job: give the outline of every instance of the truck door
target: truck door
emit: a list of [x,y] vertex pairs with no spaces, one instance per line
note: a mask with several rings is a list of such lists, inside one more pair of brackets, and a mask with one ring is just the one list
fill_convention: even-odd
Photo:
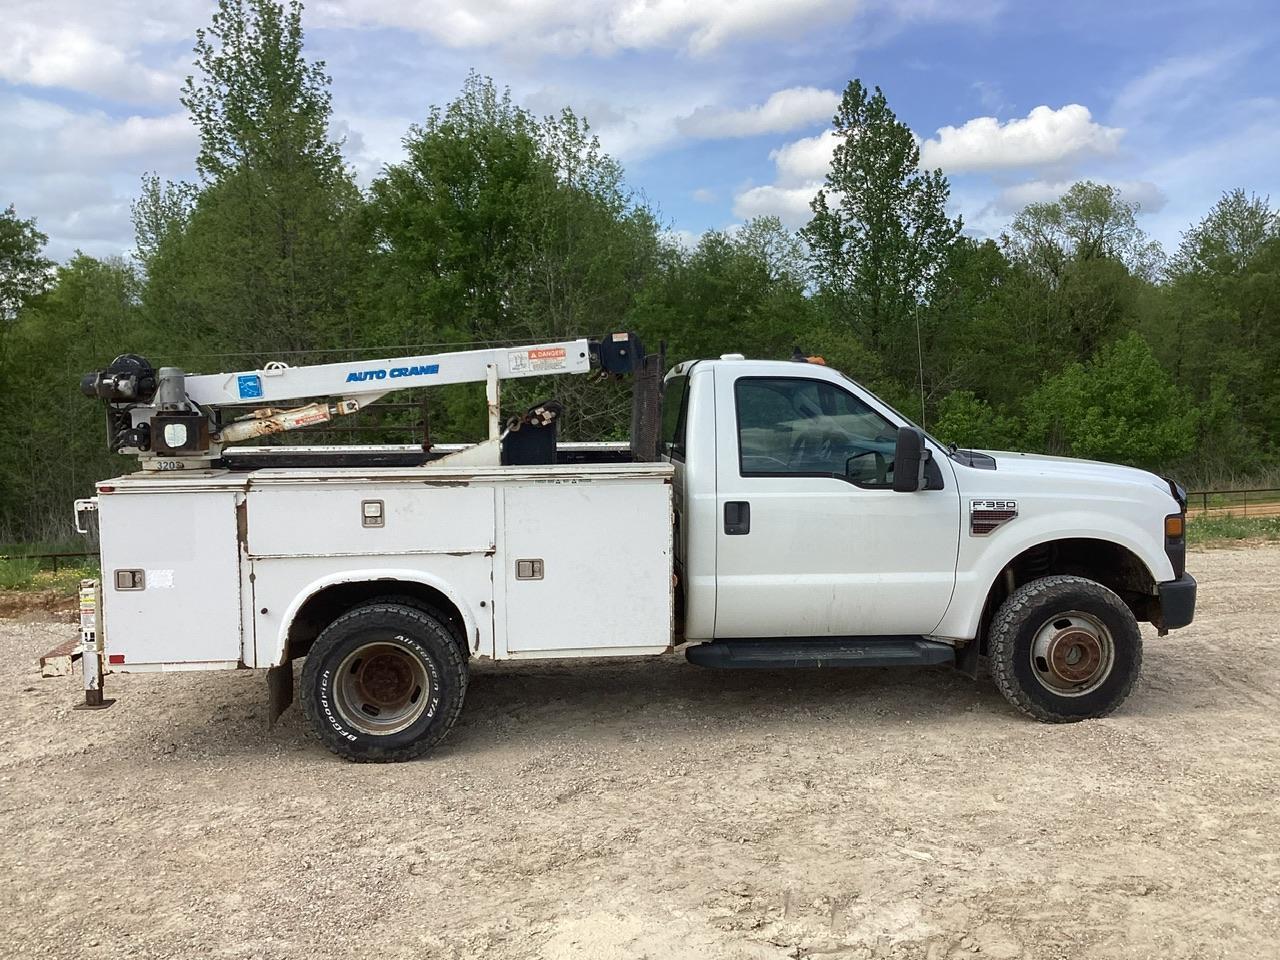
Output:
[[797,376],[755,375],[721,367],[716,370],[717,474],[716,637],[755,637],[930,634],[940,622],[953,592],[960,525],[960,502],[949,460],[934,453],[943,488],[900,494],[891,489],[897,426],[833,372],[802,366]]

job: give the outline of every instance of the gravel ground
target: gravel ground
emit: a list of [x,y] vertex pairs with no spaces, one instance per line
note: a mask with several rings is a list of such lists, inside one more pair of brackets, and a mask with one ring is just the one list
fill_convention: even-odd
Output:
[[1234,958],[1280,956],[1279,547],[1193,553],[1189,566],[1202,582],[1198,623],[1161,641],[1149,631],[1144,683],[1114,718],[1066,726],[1042,726],[1012,712],[988,680],[976,684],[948,670],[738,674],[701,671],[678,659],[478,666],[460,724],[432,757],[400,766],[347,765],[308,736],[296,707],[267,732],[263,675],[250,672],[109,677],[110,711],[71,713],[79,694],[77,678],[40,679],[34,658],[75,629],[49,620],[0,620],[0,957],[525,958],[544,960],[831,957]]

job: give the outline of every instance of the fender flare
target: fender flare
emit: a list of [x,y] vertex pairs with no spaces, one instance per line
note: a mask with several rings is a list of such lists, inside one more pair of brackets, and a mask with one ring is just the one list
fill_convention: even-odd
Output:
[[[982,612],[991,591],[1008,565],[1028,550],[1062,540],[1094,540],[1110,544],[1133,556],[1151,576],[1153,584],[1169,578],[1159,568],[1159,561],[1165,558],[1162,547],[1157,557],[1153,543],[1143,543],[1142,538],[1123,526],[1117,529],[1106,530],[1076,523],[1058,528],[1026,529],[1022,535],[1001,546],[999,553],[988,553],[967,584],[959,574],[952,602],[935,630],[938,636],[971,639],[977,635]],[[963,597],[966,601],[958,604]]]
[[466,638],[477,637],[478,620],[468,604],[448,582],[432,574],[408,568],[362,568],[328,574],[311,582],[298,592],[286,610],[277,633],[276,643],[267,666],[282,665],[290,631],[299,611],[316,595],[327,588],[341,584],[384,581],[393,582],[414,582],[436,590],[452,603],[462,618]]

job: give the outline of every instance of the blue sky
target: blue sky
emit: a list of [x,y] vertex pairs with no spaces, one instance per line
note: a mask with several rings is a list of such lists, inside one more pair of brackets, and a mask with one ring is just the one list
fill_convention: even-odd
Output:
[[[491,76],[539,114],[570,106],[590,119],[607,149],[624,162],[629,181],[683,238],[770,212],[799,227],[830,155],[829,119],[839,93],[852,76],[884,89],[894,110],[918,135],[926,165],[942,167],[951,179],[953,206],[975,235],[995,235],[1027,201],[1051,198],[1082,177],[1114,184],[1142,207],[1141,224],[1167,247],[1227,189],[1238,186],[1280,199],[1280,14],[1273,3],[1238,0],[1151,3],[876,0],[447,0],[315,0],[305,14],[310,55],[326,60],[333,79],[336,130],[347,138],[346,154],[363,184],[400,156],[400,140],[409,125],[456,94],[469,68]],[[126,253],[133,244],[128,207],[144,171],[191,179],[196,137],[177,100],[196,29],[210,19],[208,0],[2,0],[5,29],[0,35],[0,204],[14,203],[49,235],[51,255]]]

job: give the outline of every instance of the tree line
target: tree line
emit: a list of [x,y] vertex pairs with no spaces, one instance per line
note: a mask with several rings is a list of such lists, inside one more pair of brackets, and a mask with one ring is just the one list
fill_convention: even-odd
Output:
[[[1280,217],[1267,198],[1229,189],[1168,255],[1140,229],[1137,207],[1111,186],[1081,181],[1055,201],[1028,204],[998,239],[974,239],[947,210],[949,184],[942,171],[921,170],[916,140],[878,90],[851,80],[832,122],[840,143],[808,224],[796,233],[769,216],[705,234],[690,248],[678,243],[575,112],[536,117],[486,77],[469,75],[455,100],[431,110],[404,135],[405,155],[361,190],[331,131],[330,77],[305,54],[300,2],[221,0],[209,26],[197,34],[194,69],[181,94],[199,134],[195,184],[144,176],[132,211],[137,243],[133,256],[49,261],[38,225],[8,206],[0,223],[0,540],[63,539],[70,500],[130,465],[106,452],[100,409],[77,393],[78,376],[127,351],[195,372],[252,368],[269,360],[308,362],[635,330],[651,348],[663,342],[671,360],[733,352],[784,358],[796,347],[823,356],[948,442],[982,448],[1016,448],[1130,463],[1207,485],[1275,466],[1280,399]],[[552,384],[522,382],[506,396],[512,408],[554,392],[571,411],[565,432],[577,439],[621,438],[627,429],[626,393],[618,387],[563,377]],[[431,391],[428,428],[434,438],[464,440],[484,435],[484,406],[469,386]],[[381,421],[424,431],[420,413],[400,410]]]

